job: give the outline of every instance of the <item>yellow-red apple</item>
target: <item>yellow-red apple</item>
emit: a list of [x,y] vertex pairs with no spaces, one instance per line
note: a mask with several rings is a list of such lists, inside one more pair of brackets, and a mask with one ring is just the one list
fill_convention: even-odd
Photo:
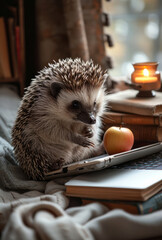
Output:
[[129,128],[123,127],[117,127],[113,126],[106,130],[105,134],[104,135],[103,141],[104,143],[104,147],[107,153],[111,155],[112,154],[114,154],[130,150],[132,147],[134,143],[134,136],[132,132]]

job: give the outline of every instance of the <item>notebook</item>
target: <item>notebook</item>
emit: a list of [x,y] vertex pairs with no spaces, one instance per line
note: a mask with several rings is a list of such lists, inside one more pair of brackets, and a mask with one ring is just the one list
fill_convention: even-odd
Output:
[[162,151],[162,142],[157,142],[159,143],[156,143],[141,147],[133,149],[129,151],[112,155],[105,154],[103,155],[92,158],[87,159],[77,162],[63,166],[59,169],[54,171],[52,171],[46,174],[45,179],[48,180],[58,177],[60,177],[78,175],[88,172],[92,172],[97,171],[114,166],[115,169],[120,164],[130,161],[148,156],[158,152]]

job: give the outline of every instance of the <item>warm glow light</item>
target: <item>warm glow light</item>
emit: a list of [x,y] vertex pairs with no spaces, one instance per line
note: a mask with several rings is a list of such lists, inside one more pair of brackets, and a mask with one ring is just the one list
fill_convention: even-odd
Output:
[[144,68],[143,71],[143,76],[139,76],[135,77],[135,82],[138,83],[146,83],[144,84],[148,83],[152,83],[157,81],[157,77],[155,76],[150,76],[150,73],[148,69]]
[[133,64],[134,70],[134,71],[131,75],[131,79],[133,84],[135,85],[135,90],[137,85],[137,89],[139,89],[139,93],[136,95],[139,97],[152,97],[156,95],[153,92],[152,94],[152,90],[156,90],[160,89],[161,85],[161,79],[160,74],[157,70],[158,63],[156,62],[145,62],[141,63],[137,63]]
[[144,69],[143,72],[144,76],[149,76],[149,71],[146,69]]

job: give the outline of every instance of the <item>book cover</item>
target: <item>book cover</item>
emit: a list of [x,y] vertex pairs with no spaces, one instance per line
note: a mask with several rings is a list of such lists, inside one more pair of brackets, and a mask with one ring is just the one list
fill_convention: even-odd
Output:
[[2,17],[0,17],[0,62],[2,74],[4,78],[10,78],[12,77],[11,72],[10,64],[9,53],[8,45],[7,36],[6,28],[4,18]]
[[162,115],[156,116],[145,116],[137,114],[125,113],[120,112],[108,111],[107,113],[106,111],[102,117],[102,120],[104,125],[108,124],[112,124],[113,125],[117,124],[128,125],[126,124],[135,125],[153,125],[157,126],[162,127]]
[[162,191],[160,191],[152,197],[146,201],[142,202],[143,201],[130,201],[106,200],[102,199],[104,200],[86,199],[81,199],[82,201],[82,205],[86,205],[94,202],[98,202],[108,207],[110,210],[115,209],[122,209],[130,213],[135,214],[146,214],[162,209]]
[[140,98],[136,97],[136,96],[138,92],[139,91],[131,89],[133,90],[127,89],[129,90],[126,90],[111,94],[108,97],[108,108],[113,111],[118,111],[122,112],[131,113],[142,115],[151,116],[162,114],[162,93],[160,92],[156,92],[156,96],[151,98]]
[[160,170],[150,170],[116,169],[107,169],[100,171],[81,175],[73,178],[65,184],[66,188],[66,195],[69,196],[85,198],[103,199],[108,200],[121,200],[140,201],[144,201],[148,199],[154,195],[162,189],[162,175]]

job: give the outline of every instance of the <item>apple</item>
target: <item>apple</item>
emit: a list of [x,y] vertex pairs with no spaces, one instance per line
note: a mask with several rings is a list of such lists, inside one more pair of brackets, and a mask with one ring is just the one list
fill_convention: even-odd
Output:
[[109,128],[105,132],[103,140],[104,146],[105,149],[108,154],[114,154],[130,150],[132,147],[134,143],[134,136],[132,132],[129,128],[123,127],[119,127],[113,126]]

